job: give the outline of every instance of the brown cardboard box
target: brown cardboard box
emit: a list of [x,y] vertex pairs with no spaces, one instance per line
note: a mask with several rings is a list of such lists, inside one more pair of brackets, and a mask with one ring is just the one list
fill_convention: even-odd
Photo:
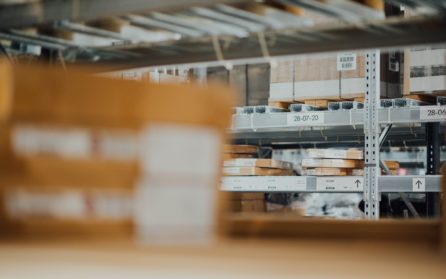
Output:
[[418,94],[422,93],[424,94],[445,95],[446,91],[446,48],[442,47],[438,47],[436,48],[419,48],[406,50],[404,59],[407,66],[404,70],[410,72],[404,75],[405,80],[404,82],[405,86],[404,95]]
[[265,201],[263,200],[242,200],[241,203],[241,212],[265,212]]
[[397,161],[391,161],[387,160],[383,162],[387,165],[386,166],[391,170],[395,170],[399,169],[400,165],[399,167],[399,162]]
[[252,167],[271,168],[288,169],[292,169],[293,167],[292,163],[277,160],[269,159],[244,159],[240,158],[242,159],[238,159],[228,160],[224,161],[224,166],[227,167]]
[[[352,53],[308,55],[300,57],[293,61],[279,61],[278,66],[271,69],[270,101],[288,101],[291,99],[298,101],[321,99],[337,100],[342,99],[349,99],[363,97],[366,88],[365,81],[365,52],[350,52]],[[401,96],[400,92],[399,77],[399,69],[392,71],[388,70],[389,66],[389,55],[383,54],[381,58],[381,88],[380,92],[382,98],[396,98]],[[356,61],[351,61],[344,63],[340,63],[341,55],[347,54],[348,59],[356,59]],[[344,70],[342,65],[348,65]]]
[[302,160],[302,167],[311,168],[323,167],[324,168],[362,168],[363,166],[363,161],[361,160],[339,159],[313,159],[307,158]]
[[7,61],[0,60],[0,75],[2,79],[2,82],[0,82],[0,123],[4,123],[3,122],[9,115],[11,107],[12,97],[11,93],[12,91],[12,87],[11,89],[12,84],[5,81],[11,78],[11,72],[9,66],[10,66]]
[[257,176],[255,175],[262,176],[279,176],[283,175],[285,176],[294,175],[293,170],[289,169],[264,168],[256,167],[224,167],[223,170],[224,175],[231,176]]
[[[9,150],[9,155],[0,157],[0,191],[16,189],[18,185],[26,189],[35,189],[61,191],[83,190],[90,191],[114,191],[118,189],[133,192],[134,189],[156,189],[152,187],[140,187],[148,184],[145,174],[164,185],[181,184],[184,176],[193,181],[198,174],[185,167],[180,174],[181,167],[168,168],[169,164],[161,157],[167,152],[175,152],[165,160],[177,163],[183,161],[182,166],[186,166],[186,161],[193,156],[185,156],[175,150],[196,150],[207,149],[206,154],[214,153],[212,160],[205,160],[210,166],[215,167],[208,186],[203,188],[216,190],[207,193],[207,211],[216,213],[220,200],[214,203],[208,201],[218,196],[219,168],[222,156],[223,144],[226,140],[226,131],[230,124],[233,104],[233,92],[223,87],[213,86],[206,87],[187,85],[154,84],[97,77],[72,68],[66,71],[54,68],[29,65],[11,65],[0,62],[0,72],[7,73],[2,78],[1,86],[5,86],[12,97],[10,115],[7,122],[0,129],[9,132],[17,123],[35,126],[44,125],[51,128],[64,128],[77,127],[94,131],[124,131],[140,135],[144,148],[158,141],[159,156],[154,153],[155,147],[141,151],[146,159],[150,156],[157,156],[158,167],[164,164],[164,170],[152,168],[146,161],[137,159],[120,162],[93,157],[77,159],[31,154],[15,154],[9,145],[10,141],[1,139],[1,150]],[[49,219],[33,220],[25,218],[20,220],[12,220],[15,224],[1,229],[12,233],[16,236],[56,236],[65,237],[65,232],[70,231],[73,236],[102,236],[112,227],[130,236],[134,222],[103,222],[99,220],[57,220]],[[187,201],[187,197],[176,195],[174,188],[164,196],[178,198],[177,202]],[[144,216],[134,215],[138,227],[148,227]],[[179,138],[180,144],[161,140],[160,135],[165,139]],[[155,214],[163,212],[162,208],[151,210],[145,206],[145,210]],[[175,224],[176,231],[184,235],[181,225]],[[182,211],[177,208],[170,213],[182,215]],[[140,192],[136,197],[147,197],[149,193]],[[203,162],[203,158],[194,158],[194,164]],[[214,228],[215,220],[211,220],[213,224],[207,223]],[[177,131],[182,135],[173,136]],[[201,203],[201,200],[191,201]]]
[[225,145],[224,148],[224,152],[227,153],[231,153],[250,154],[257,154],[258,150],[258,148],[257,146],[249,145]]
[[229,160],[243,158],[255,158],[256,156],[257,155],[246,153],[224,153],[223,155],[223,159],[225,160]]
[[307,151],[310,158],[320,159],[324,158],[329,159],[353,159],[362,160],[363,158],[363,153],[361,150],[353,149],[348,149],[344,150],[340,149],[308,149]]
[[342,168],[306,168],[302,169],[302,175],[307,176],[342,176],[351,175],[351,170]]
[[232,193],[231,194],[231,200],[263,200],[265,197],[265,193],[244,193],[234,192]]

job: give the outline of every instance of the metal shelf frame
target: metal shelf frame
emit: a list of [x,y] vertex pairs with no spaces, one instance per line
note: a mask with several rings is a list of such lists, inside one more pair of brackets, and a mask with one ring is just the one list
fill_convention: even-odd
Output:
[[[242,114],[237,114],[233,115],[231,131],[234,133],[248,131],[269,131],[273,130],[277,132],[293,130],[297,128],[324,127],[329,127],[352,126],[361,127],[364,123],[364,109],[353,109],[351,110],[321,111],[301,112],[296,113],[292,112],[264,113]],[[446,115],[441,119],[434,120],[423,118],[422,111],[432,109],[442,109],[446,111],[446,106],[421,106],[417,107],[385,108],[378,108],[378,118],[379,124],[410,124],[417,123],[440,122],[446,121]],[[304,122],[296,123],[298,122],[290,123],[286,121],[293,115],[319,115],[324,120],[319,123]]]
[[[344,176],[326,177],[304,176],[227,176],[222,179],[222,184],[221,188],[223,191],[236,192],[268,192],[291,193],[301,192],[314,193],[363,193],[363,176]],[[401,192],[412,193],[422,193],[433,192],[437,193],[441,192],[441,175],[425,175],[417,176],[413,175],[401,176],[390,176],[378,176],[378,189],[379,193],[397,193]],[[338,186],[333,189],[329,187],[324,187],[324,181],[331,180]],[[419,191],[416,187],[416,182],[421,179],[425,184]],[[359,180],[361,185],[357,188],[355,181]]]

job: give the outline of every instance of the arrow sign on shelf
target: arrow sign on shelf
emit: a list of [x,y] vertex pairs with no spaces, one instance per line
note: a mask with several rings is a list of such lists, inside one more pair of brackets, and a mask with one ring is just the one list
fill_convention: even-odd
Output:
[[426,191],[425,178],[423,177],[414,177],[412,180],[412,190],[415,192],[424,192]]
[[359,186],[361,183],[361,182],[358,178],[355,182],[357,188],[359,188]]
[[418,187],[418,189],[420,189],[420,185],[424,185],[423,184],[420,180],[417,180],[416,183]]

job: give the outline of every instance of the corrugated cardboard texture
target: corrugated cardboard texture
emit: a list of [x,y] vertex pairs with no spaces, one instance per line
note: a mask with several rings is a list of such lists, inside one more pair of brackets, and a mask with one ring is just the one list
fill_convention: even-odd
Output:
[[250,154],[257,154],[258,148],[257,146],[251,145],[225,145],[224,148],[224,152],[227,153],[231,153]]
[[0,86],[0,123],[2,123],[9,115],[11,107],[12,89],[11,75],[10,64],[9,62],[0,60],[0,76],[2,80],[1,79]]

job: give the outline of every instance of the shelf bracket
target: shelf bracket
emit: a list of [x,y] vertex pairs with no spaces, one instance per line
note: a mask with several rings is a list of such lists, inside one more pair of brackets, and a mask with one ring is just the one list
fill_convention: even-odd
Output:
[[380,100],[380,50],[373,50],[366,53],[366,78],[364,118],[364,125],[365,143],[364,150],[365,154],[364,177],[364,187],[365,217],[368,219],[379,219],[379,210],[380,194],[378,188],[378,178],[380,170],[379,165],[380,135],[380,128],[378,118],[378,112]]

